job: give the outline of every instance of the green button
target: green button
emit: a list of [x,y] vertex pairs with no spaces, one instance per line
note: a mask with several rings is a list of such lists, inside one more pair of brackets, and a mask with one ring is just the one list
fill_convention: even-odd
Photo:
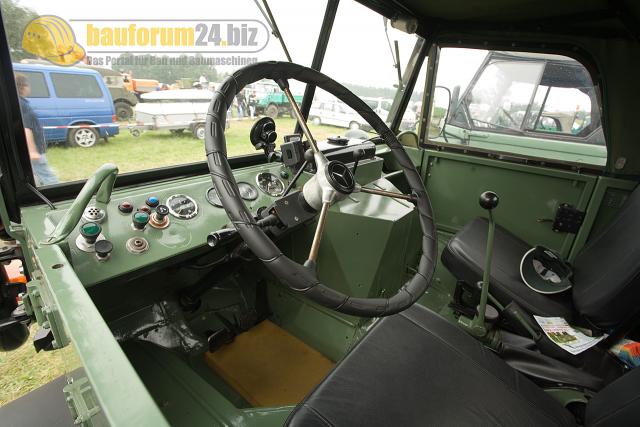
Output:
[[101,226],[95,223],[86,223],[82,225],[82,232],[84,235],[91,236],[99,235],[101,231]]
[[135,222],[142,223],[147,223],[149,220],[149,214],[148,214],[145,212],[136,212],[133,217],[133,219]]

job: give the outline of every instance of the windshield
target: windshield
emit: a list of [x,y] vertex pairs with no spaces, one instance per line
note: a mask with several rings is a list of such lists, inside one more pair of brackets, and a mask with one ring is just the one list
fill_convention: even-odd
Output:
[[[251,0],[229,2],[185,0],[171,9],[122,0],[75,2],[70,1],[11,0],[2,2],[2,11],[8,36],[34,178],[38,187],[85,179],[104,163],[115,163],[123,173],[204,161],[204,125],[207,108],[213,92],[227,76],[246,65],[265,60],[287,60],[280,42],[274,35],[266,14]],[[399,52],[399,70],[404,70],[417,38],[395,30],[379,15],[352,1],[342,1],[339,8],[322,71],[347,86],[364,99],[382,118],[387,119],[393,100],[401,89],[396,63]],[[295,126],[288,101],[274,81],[260,81],[246,87],[238,95],[227,113],[226,136],[229,157],[256,153],[249,141],[249,131],[257,118],[269,116],[275,119],[280,142],[283,136],[294,132]],[[302,2],[290,0],[270,0],[268,4],[293,61],[307,66],[311,64],[327,4],[325,0]],[[369,130],[357,114],[320,91],[315,91],[312,130],[317,140],[340,134],[349,127]],[[306,85],[292,80],[291,89],[297,103],[301,104]],[[415,128],[416,118],[413,112],[403,122],[403,128]],[[323,99],[328,101],[321,109],[316,108]],[[414,93],[417,102],[421,96],[421,90]],[[353,16],[358,16],[358,25],[354,25]]]

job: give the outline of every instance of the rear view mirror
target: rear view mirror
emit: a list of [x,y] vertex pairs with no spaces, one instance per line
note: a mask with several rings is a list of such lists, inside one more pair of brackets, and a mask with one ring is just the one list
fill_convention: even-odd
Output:
[[444,132],[452,99],[451,92],[448,88],[441,86],[436,86],[435,89],[432,100],[431,115],[429,123],[428,136],[430,138],[436,138],[442,135]]

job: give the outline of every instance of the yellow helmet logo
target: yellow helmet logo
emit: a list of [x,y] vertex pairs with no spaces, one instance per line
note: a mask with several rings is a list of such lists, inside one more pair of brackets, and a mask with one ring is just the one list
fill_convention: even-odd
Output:
[[76,43],[75,36],[69,24],[64,20],[56,16],[50,15],[45,15],[34,19],[26,25],[23,35],[22,47],[26,51],[58,65],[70,66],[80,61],[85,55],[85,51],[80,45]]

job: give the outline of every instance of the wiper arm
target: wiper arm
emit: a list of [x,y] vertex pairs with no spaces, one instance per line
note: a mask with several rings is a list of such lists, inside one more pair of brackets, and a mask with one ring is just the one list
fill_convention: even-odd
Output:
[[289,53],[288,49],[282,36],[279,30],[270,8],[268,4],[267,0],[263,0],[264,6],[264,10],[258,0],[253,0],[272,30],[272,34],[279,40],[284,52],[286,57],[289,62],[293,62]]

